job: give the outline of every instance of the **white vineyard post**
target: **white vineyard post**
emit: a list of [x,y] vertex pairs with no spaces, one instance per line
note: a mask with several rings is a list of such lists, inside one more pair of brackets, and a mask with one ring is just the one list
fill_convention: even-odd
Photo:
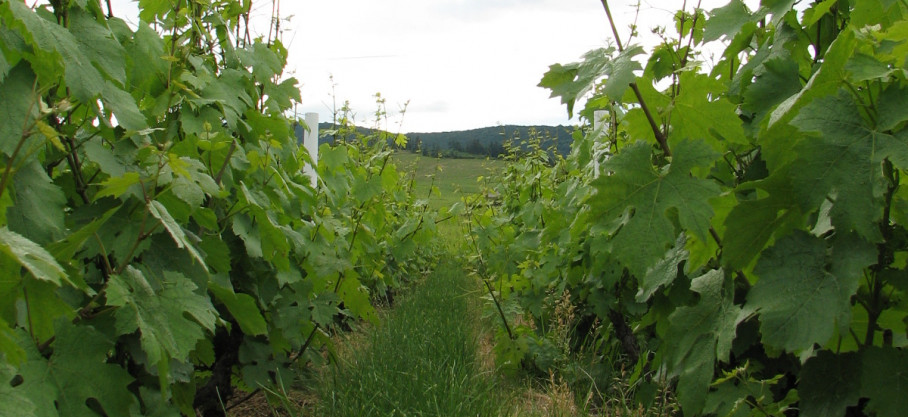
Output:
[[318,162],[318,154],[319,120],[318,113],[313,112],[305,113],[305,121],[308,128],[303,130],[303,145],[307,150],[312,160],[313,164],[304,166],[304,174],[310,177],[312,187],[317,187],[317,173],[315,168]]
[[[594,117],[593,125],[594,129],[594,135],[595,135],[608,129],[609,120],[608,122],[609,112],[606,110],[594,110]],[[593,143],[593,158],[594,178],[598,178],[600,174],[600,160],[604,151],[604,147],[598,141]]]

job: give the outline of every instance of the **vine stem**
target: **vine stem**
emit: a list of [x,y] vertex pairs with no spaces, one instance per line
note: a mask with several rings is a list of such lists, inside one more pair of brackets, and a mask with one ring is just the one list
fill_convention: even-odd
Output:
[[224,162],[215,177],[214,180],[216,184],[220,185],[221,180],[226,168],[229,163],[231,158],[237,147],[236,139],[233,139]]
[[[698,10],[701,10],[702,0],[699,0],[694,10],[693,15],[693,19],[691,24],[690,35],[688,39],[688,44],[681,61],[681,69],[687,66],[688,61],[693,44],[694,36],[694,31],[696,27],[699,17]],[[683,30],[683,23],[682,25],[681,25]],[[680,40],[679,43],[680,46]]]
[[868,299],[862,303],[868,315],[868,323],[863,344],[868,347],[873,344],[876,332],[879,328],[878,321],[885,307],[883,278],[879,275],[894,261],[893,250],[886,244],[892,241],[893,234],[893,228],[890,223],[892,202],[900,181],[898,170],[894,168],[892,162],[887,158],[882,161],[882,170],[889,183],[884,198],[884,204],[883,217],[880,221],[879,226],[884,241],[878,245],[877,264],[871,268],[868,285],[869,289]]
[[[515,338],[498,299],[494,294],[494,290],[488,280],[482,277],[479,277],[485,285],[490,296],[495,305],[501,319],[510,339],[514,340]],[[470,239],[476,251],[479,262],[482,269],[486,270],[486,265],[483,258],[473,233],[469,233]],[[475,224],[479,224],[478,220]]]
[[[171,32],[171,45],[170,56],[175,57],[176,50],[177,36],[177,30],[178,28],[177,19],[181,6],[181,1],[177,1],[174,5],[173,13],[174,17],[174,26]],[[172,84],[173,66],[173,62],[168,60],[168,72],[166,85],[169,90]]]
[[623,46],[618,32],[611,13],[610,8],[608,4],[608,0],[600,0],[604,8],[614,37],[615,37],[619,50],[619,51],[623,51]]
[[[722,248],[722,242],[721,238],[716,230],[713,226],[710,226],[709,231],[710,235],[717,244],[719,248]],[[735,278],[739,280],[743,284],[749,288],[750,284],[745,274],[740,270],[738,270],[734,272],[735,274]]]
[[29,328],[29,333],[36,344],[38,342],[37,338],[35,335],[29,299],[27,287],[23,285],[22,289],[26,312],[28,326]]
[[[413,236],[421,230],[424,223],[426,213],[428,209],[428,204],[423,206],[423,207],[420,219],[415,229],[402,238],[401,243],[407,240]],[[435,180],[435,176],[433,176],[431,181],[427,198],[431,197],[432,189],[434,186]],[[383,164],[382,171],[384,168]],[[438,221],[435,223],[438,224]]]
[[[509,325],[500,303],[496,296],[494,295],[494,291],[491,285],[487,279],[482,279],[482,280],[486,287],[488,292],[492,299],[501,318],[510,339],[514,340],[515,338]],[[484,263],[480,256],[480,262],[484,268]]]
[[[670,158],[671,152],[665,133],[659,127],[652,113],[646,103],[635,81],[628,84],[633,91],[643,111],[645,116],[648,121],[656,139],[665,156]],[[622,44],[608,4],[608,0],[600,0],[603,6],[607,15],[612,32],[615,37],[619,52],[624,52],[624,47]]]
[[656,122],[654,117],[646,104],[644,99],[636,83],[634,82],[629,84],[634,92],[641,107],[648,121],[656,139],[666,157],[671,157],[672,155],[670,148],[668,144],[667,138]]
[[90,202],[90,200],[87,194],[87,189],[88,185],[83,177],[83,173],[81,168],[82,164],[78,156],[75,140],[72,136],[67,136],[66,144],[69,146],[69,152],[67,160],[73,173],[73,179],[74,177],[77,192],[87,206]]

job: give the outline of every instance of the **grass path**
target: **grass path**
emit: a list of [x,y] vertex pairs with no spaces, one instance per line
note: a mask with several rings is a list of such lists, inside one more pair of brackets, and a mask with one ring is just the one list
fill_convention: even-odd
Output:
[[329,380],[322,384],[321,405],[324,416],[497,416],[502,411],[504,402],[498,389],[494,372],[482,369],[478,351],[480,314],[473,294],[469,294],[472,285],[460,266],[449,262],[441,265],[425,281],[411,290],[376,328],[370,330],[361,345],[341,356],[341,363],[327,376]]

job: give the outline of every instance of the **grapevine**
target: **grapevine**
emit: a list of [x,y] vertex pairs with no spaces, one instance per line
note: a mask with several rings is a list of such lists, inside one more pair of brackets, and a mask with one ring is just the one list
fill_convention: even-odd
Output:
[[0,2],[0,295],[0,415],[220,415],[236,388],[277,392],[275,385],[291,380],[295,363],[313,358],[329,342],[329,332],[346,318],[376,320],[372,302],[429,264],[436,212],[418,209],[409,183],[391,161],[385,136],[360,137],[354,142],[322,147],[316,188],[302,170],[311,160],[294,135],[291,109],[300,100],[297,81],[283,73],[288,53],[278,37],[254,38],[248,28],[251,1],[139,1],[141,21],[134,29],[96,1],[68,1],[32,8],[18,0]]
[[[586,99],[580,114],[592,122],[595,110],[607,110],[611,124],[578,132],[571,155],[561,161],[536,156],[537,164],[514,164],[496,187],[503,203],[477,205],[470,211],[477,249],[483,261],[478,270],[506,301],[520,305],[531,324],[499,338],[499,361],[509,365],[552,370],[551,322],[561,300],[568,299],[578,313],[572,328],[574,340],[595,340],[620,352],[619,365],[632,370],[638,401],[651,406],[657,399],[653,384],[669,385],[685,415],[846,415],[896,416],[908,407],[908,333],[906,195],[899,178],[908,166],[908,120],[905,35],[908,6],[904,2],[831,0],[810,2],[764,1],[756,11],[736,0],[709,12],[696,8],[675,13],[673,28],[656,28],[663,41],[649,52],[629,39],[623,44],[615,27],[614,45],[588,52],[581,62],[553,65],[540,82],[573,111],[579,100]],[[718,41],[725,51],[710,63],[702,52]]]

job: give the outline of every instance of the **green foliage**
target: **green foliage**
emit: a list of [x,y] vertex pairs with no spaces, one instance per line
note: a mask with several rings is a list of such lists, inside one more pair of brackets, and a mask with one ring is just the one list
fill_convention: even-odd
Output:
[[[479,271],[503,305],[519,305],[529,325],[510,330],[500,343],[509,363],[570,373],[526,347],[551,336],[559,301],[568,298],[577,314],[572,323],[576,351],[586,350],[583,340],[621,349],[625,367],[639,370],[628,377],[644,406],[655,399],[645,387],[666,378],[686,415],[845,415],[898,416],[907,396],[903,363],[908,339],[906,196],[899,179],[908,167],[908,115],[905,104],[908,68],[904,38],[908,7],[903,1],[814,1],[803,13],[792,10],[793,1],[764,1],[755,12],[738,0],[713,11],[678,11],[673,34],[659,27],[663,42],[652,50],[644,67],[627,60],[643,51],[632,44],[591,51],[578,63],[552,66],[540,83],[566,104],[570,114],[586,98],[581,115],[590,118],[596,109],[610,112],[603,128],[578,130],[571,154],[561,161],[526,155],[511,165],[496,188],[502,202],[480,201],[470,207]],[[700,61],[705,41],[724,41],[725,52],[709,65]],[[605,330],[594,331],[591,322],[605,323]]]
[[359,137],[352,143],[323,147],[316,188],[302,169],[310,160],[291,133],[293,121],[285,115],[300,98],[296,80],[282,74],[288,53],[279,40],[242,36],[252,6],[250,1],[201,2],[139,1],[143,21],[133,30],[122,19],[105,16],[98,2],[56,2],[33,9],[18,1],[0,2],[0,235],[0,375],[0,415],[164,415],[218,412],[237,384],[246,390],[276,387],[295,361],[308,361],[327,340],[324,333],[345,320],[376,318],[371,302],[432,262],[436,212],[418,207],[410,185],[398,173],[383,137]]
[[[642,47],[636,46],[620,52],[614,59],[615,48],[606,48],[589,51],[584,57],[584,63],[573,63],[563,66],[559,64],[552,65],[540,82],[539,86],[552,89],[552,97],[561,97],[562,103],[567,105],[569,115],[572,116],[574,103],[592,89],[597,86],[606,97],[615,100],[620,99],[634,78],[634,71],[641,69],[640,65],[631,58],[644,52]],[[600,86],[597,82],[604,75],[605,79]]]
[[714,182],[693,177],[690,173],[694,167],[708,165],[718,159],[719,155],[701,142],[684,141],[676,144],[672,162],[659,171],[655,170],[650,162],[652,147],[641,141],[628,146],[604,164],[601,169],[613,175],[602,175],[592,184],[599,197],[590,201],[591,208],[596,214],[604,217],[602,224],[613,224],[607,232],[613,235],[613,255],[636,275],[643,276],[648,267],[661,258],[667,249],[671,247],[677,236],[668,213],[674,216],[679,225],[701,240],[706,240],[713,211],[707,201],[719,194],[719,188]]
[[730,292],[726,290],[724,270],[711,270],[702,276],[692,279],[690,289],[699,294],[699,302],[694,306],[684,306],[676,308],[668,318],[670,325],[664,337],[669,342],[665,349],[665,362],[671,374],[679,376],[678,395],[685,410],[702,408],[706,400],[707,388],[713,377],[713,370],[717,360],[728,361],[741,309],[733,304]]

